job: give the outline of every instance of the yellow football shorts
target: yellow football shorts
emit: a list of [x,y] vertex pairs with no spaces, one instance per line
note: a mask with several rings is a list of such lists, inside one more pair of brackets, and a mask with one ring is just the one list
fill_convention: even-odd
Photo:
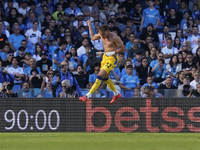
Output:
[[104,69],[107,73],[107,74],[111,73],[109,72],[116,67],[119,61],[118,55],[116,56],[109,56],[109,57],[104,54],[103,57],[102,61],[101,62],[101,69]]

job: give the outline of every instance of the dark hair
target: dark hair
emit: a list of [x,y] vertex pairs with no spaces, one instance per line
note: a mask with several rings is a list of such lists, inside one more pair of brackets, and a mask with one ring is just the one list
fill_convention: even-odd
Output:
[[175,37],[174,40],[174,47],[177,47],[175,48],[180,49],[181,45],[181,40],[178,46],[176,43],[176,39],[178,38],[180,41],[180,38],[178,37]]
[[[100,31],[107,31],[109,29],[107,25],[103,25],[99,27],[99,29]],[[110,22],[113,22],[113,21],[110,21]],[[109,21],[108,21],[109,22]]]
[[64,15],[62,13],[58,13],[57,16],[62,15]]
[[48,9],[48,6],[47,5],[43,5],[42,8],[47,7]]
[[130,68],[133,69],[133,66],[132,65],[128,65],[126,68],[126,69]]
[[83,70],[83,66],[79,64],[77,67],[78,69],[79,65]]
[[65,40],[61,40],[63,41],[60,41],[59,46],[66,44],[67,45],[68,44]]
[[136,55],[142,55],[142,53],[143,52],[140,51],[136,52]]
[[[35,46],[35,54],[36,56],[39,55],[42,53],[42,47],[38,42]],[[39,46],[41,50],[40,54],[37,52],[37,46]]]
[[147,86],[144,88],[144,92],[146,89],[149,93],[150,92],[154,90],[152,86]]
[[24,58],[26,55],[30,55],[31,57],[31,53],[30,52],[26,52],[28,53],[25,53]]
[[31,71],[31,76],[33,71],[34,72],[35,71],[38,75],[39,73],[37,69],[38,68],[33,68]]
[[11,13],[12,10],[15,10],[16,12],[16,14],[15,19],[17,17],[18,13],[19,13],[17,9],[13,7],[13,8],[10,9],[9,13],[9,17],[7,18],[12,19],[13,19]]
[[[182,34],[183,37],[183,30],[179,28],[179,29],[176,30],[176,38],[177,36],[177,32],[180,30]],[[181,38],[182,38],[182,37],[181,36]]]
[[19,13],[17,16],[17,19],[19,17],[23,18],[23,14]]
[[11,46],[7,43],[5,43],[3,47],[4,49],[5,46],[9,46],[9,47]]
[[39,22],[38,21],[34,21],[33,24],[37,22],[39,26]]
[[85,37],[82,39],[82,43],[86,38],[89,42],[89,38]]
[[[65,36],[65,40],[70,46],[74,45],[72,43],[72,37],[70,35],[66,35],[68,36]],[[70,37],[71,41],[71,43],[68,43],[66,40],[67,37]]]
[[21,50],[25,51],[25,47],[21,46],[20,46],[18,50],[20,51]]
[[22,42],[26,42],[27,44],[27,41],[25,40],[20,41]]
[[164,64],[165,63],[164,59],[159,59],[158,62],[160,62],[160,61]]
[[[192,18],[193,22],[194,25],[194,18],[191,16],[190,15],[187,19],[187,28],[190,27],[189,20],[189,18]],[[198,28],[198,27],[197,26],[197,28]]]
[[172,62],[173,57],[177,56],[175,57],[177,57],[177,64],[179,64],[179,59],[177,55],[173,55],[172,55],[170,59],[169,65],[172,67],[173,67],[173,60]]
[[96,67],[100,67],[102,65],[99,63],[95,63],[94,65],[94,69]]
[[14,58],[15,60],[16,58],[17,63],[18,61],[16,57],[13,57],[11,60],[11,64]]

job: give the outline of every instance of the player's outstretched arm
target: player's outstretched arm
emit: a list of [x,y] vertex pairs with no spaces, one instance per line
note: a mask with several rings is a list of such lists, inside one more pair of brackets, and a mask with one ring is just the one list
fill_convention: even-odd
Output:
[[100,38],[100,35],[99,34],[95,34],[95,36],[91,25],[91,21],[89,19],[87,22],[88,24],[90,36],[92,41],[97,40],[101,39]]

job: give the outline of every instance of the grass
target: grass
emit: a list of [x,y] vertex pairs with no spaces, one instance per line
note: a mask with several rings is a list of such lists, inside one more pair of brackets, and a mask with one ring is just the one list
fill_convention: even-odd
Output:
[[0,150],[195,150],[199,149],[200,143],[200,134],[196,133],[0,133]]

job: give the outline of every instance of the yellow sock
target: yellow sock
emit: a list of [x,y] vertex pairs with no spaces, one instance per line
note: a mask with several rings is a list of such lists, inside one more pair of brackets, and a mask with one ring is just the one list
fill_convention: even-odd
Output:
[[116,91],[116,90],[115,86],[110,78],[106,79],[104,79],[104,81],[107,85],[112,91]]
[[98,78],[97,78],[95,82],[89,92],[91,94],[93,94],[98,88],[101,84],[102,81]]

